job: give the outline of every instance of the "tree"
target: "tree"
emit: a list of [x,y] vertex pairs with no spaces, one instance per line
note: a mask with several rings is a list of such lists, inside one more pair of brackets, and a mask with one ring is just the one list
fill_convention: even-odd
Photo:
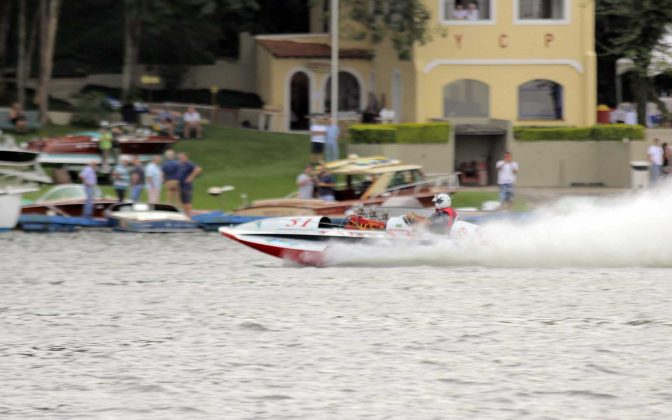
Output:
[[354,36],[360,38],[368,36],[375,45],[388,37],[401,60],[407,60],[411,58],[413,46],[417,43],[422,45],[431,40],[431,33],[429,26],[431,15],[421,0],[373,0],[369,1],[353,0],[345,0],[345,7],[349,12],[350,18],[364,27],[365,31],[354,30]]
[[663,48],[662,41],[667,31],[668,25],[672,23],[672,0],[598,0],[596,10],[597,15],[598,51],[602,56],[611,58],[613,63],[617,59],[622,57],[629,58],[633,63],[632,77],[633,85],[633,90],[637,105],[638,121],[641,125],[646,125],[646,105],[649,100],[653,100],[659,103],[659,107],[664,115],[668,114],[666,109],[662,107],[656,93],[652,87],[649,71],[655,49]]
[[40,53],[40,68],[38,88],[37,91],[41,122],[45,125],[48,121],[48,112],[49,108],[48,95],[48,88],[52,78],[54,49],[59,19],[61,0],[41,0],[41,16],[43,32]]

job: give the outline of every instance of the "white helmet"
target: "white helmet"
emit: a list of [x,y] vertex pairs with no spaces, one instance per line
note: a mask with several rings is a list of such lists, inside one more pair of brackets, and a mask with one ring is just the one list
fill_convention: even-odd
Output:
[[441,193],[436,195],[435,195],[432,201],[435,205],[436,210],[437,209],[443,209],[451,207],[452,203],[452,201],[450,195],[445,193]]

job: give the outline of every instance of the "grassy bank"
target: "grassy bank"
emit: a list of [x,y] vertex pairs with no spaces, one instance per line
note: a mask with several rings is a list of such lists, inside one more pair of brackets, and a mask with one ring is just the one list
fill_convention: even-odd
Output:
[[[200,209],[222,209],[229,210],[240,206],[243,202],[240,194],[246,194],[249,201],[256,199],[282,197],[296,190],[295,179],[309,161],[309,137],[304,134],[273,133],[250,130],[209,126],[202,140],[182,140],[176,146],[176,150],[186,152],[194,163],[202,167],[203,171],[194,184],[194,207]],[[457,192],[453,198],[454,207],[479,207],[482,202],[488,200],[497,200],[497,194],[489,192],[469,192]],[[55,136],[79,130],[74,127],[66,127],[49,126],[31,135],[17,136],[17,141],[26,141],[35,136]],[[210,186],[233,185],[236,190],[222,194],[219,198],[211,196],[206,192]],[[105,194],[114,195],[110,187],[104,187]],[[26,198],[35,199],[41,193],[28,194]],[[48,188],[43,186],[42,191]]]

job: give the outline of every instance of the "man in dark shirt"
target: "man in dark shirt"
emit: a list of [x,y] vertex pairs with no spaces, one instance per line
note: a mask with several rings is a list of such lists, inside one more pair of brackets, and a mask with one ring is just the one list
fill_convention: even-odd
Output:
[[179,172],[180,164],[176,159],[174,150],[168,150],[165,154],[165,160],[161,167],[165,186],[167,202],[174,205],[179,205],[180,188],[179,185]]
[[187,216],[191,216],[192,204],[192,198],[193,180],[202,172],[202,168],[189,161],[187,154],[182,152],[178,154],[179,163],[178,180],[179,178],[180,197],[184,211]]
[[143,166],[137,154],[133,159],[133,167],[131,171],[131,199],[133,203],[138,202],[142,193],[145,183],[145,174]]
[[328,172],[324,165],[320,165],[318,168],[318,176],[316,184],[318,188],[317,194],[318,198],[327,201],[335,201],[335,193],[334,188],[335,184],[333,175]]

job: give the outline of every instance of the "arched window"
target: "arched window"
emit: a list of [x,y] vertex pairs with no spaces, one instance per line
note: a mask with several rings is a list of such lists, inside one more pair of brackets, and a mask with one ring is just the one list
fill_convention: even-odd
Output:
[[563,120],[563,87],[559,84],[550,80],[541,79],[537,79],[521,84],[518,90],[519,102],[518,108],[519,108],[518,118],[521,120]]
[[[350,73],[345,71],[339,71],[338,90],[338,111],[351,111],[360,112],[360,100],[361,90],[357,78]],[[326,84],[325,101],[325,112],[331,112],[331,77],[329,77]]]
[[490,105],[490,90],[488,85],[477,80],[463,79],[451,83],[444,86],[443,91],[444,117],[488,117]]
[[290,130],[304,130],[308,129],[309,123],[308,116],[310,109],[309,98],[310,82],[307,74],[302,71],[297,71],[292,77],[290,83]]

